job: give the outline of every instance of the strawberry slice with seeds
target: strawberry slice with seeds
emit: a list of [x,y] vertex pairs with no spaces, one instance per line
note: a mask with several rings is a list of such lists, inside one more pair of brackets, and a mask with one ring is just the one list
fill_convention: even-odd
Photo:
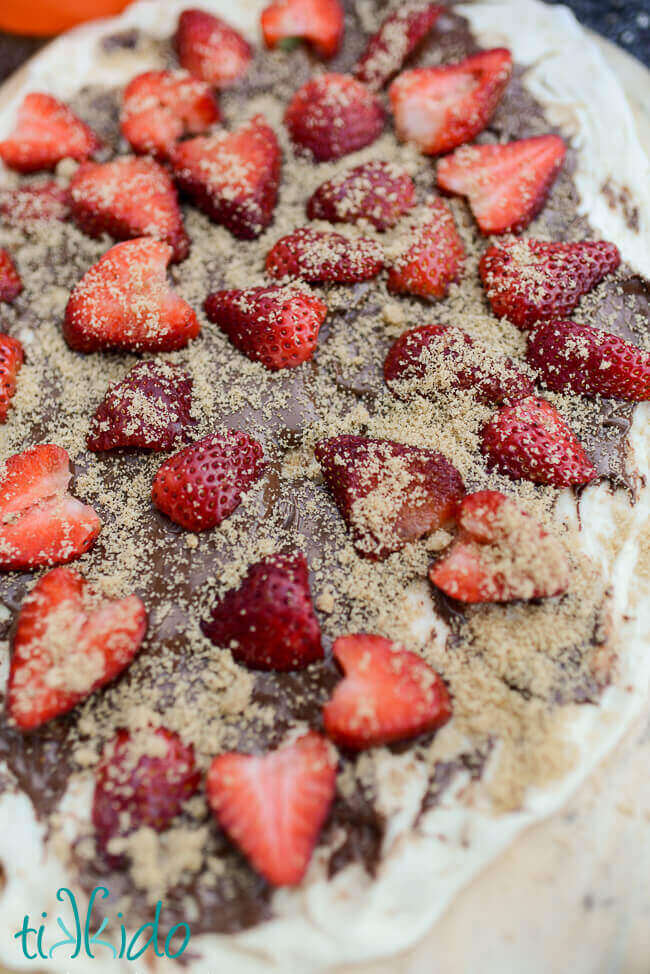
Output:
[[254,868],[274,886],[291,886],[299,884],[307,869],[322,826],[326,819],[335,794],[337,761],[330,743],[318,733],[310,732],[287,745],[261,756],[233,752],[220,755],[213,760],[207,778],[208,801],[219,824],[244,854]]
[[49,180],[11,189],[3,190],[0,194],[0,214],[7,223],[27,228],[38,221],[66,221],[70,214],[68,190],[55,181]]
[[210,619],[201,623],[202,632],[216,645],[231,649],[234,659],[252,669],[283,671],[301,669],[323,658],[320,628],[313,609],[306,561],[303,554],[299,552],[295,554],[275,554],[251,565],[240,586],[228,592],[212,609]]
[[0,158],[9,168],[26,173],[41,170],[53,170],[62,159],[70,158],[80,161],[85,160],[101,147],[101,143],[93,131],[86,125],[62,102],[48,94],[36,92],[26,95],[18,111],[16,128],[10,137],[0,142]]
[[353,435],[343,435],[316,443],[315,455],[341,514],[351,530],[354,544],[360,555],[380,561],[389,554],[453,521],[457,504],[465,493],[462,479],[453,465],[440,453],[389,441]]
[[128,84],[124,92],[121,116],[121,131],[136,153],[153,155],[162,160],[166,159],[176,142],[183,136],[200,134],[220,119],[220,110],[215,94],[208,84],[184,71],[150,71],[137,76]]
[[263,449],[257,441],[243,432],[229,430],[223,433],[212,434],[186,447],[163,463],[156,474],[152,491],[152,502],[171,519],[187,530],[197,532],[216,527],[238,507],[244,494],[258,481],[264,470]]
[[217,88],[228,87],[241,79],[246,73],[252,59],[252,49],[245,39],[232,27],[221,18],[198,9],[190,9],[181,13],[175,38],[175,45],[180,65],[196,77]]
[[361,750],[410,738],[439,728],[449,720],[452,714],[451,700],[443,680],[421,657],[378,635],[356,634],[337,638],[333,646],[333,654],[346,676],[337,686],[330,701],[322,708],[326,733],[340,746],[352,750]]
[[171,160],[178,186],[215,222],[224,225],[235,237],[248,240],[257,238],[271,221],[276,203],[281,169],[281,152],[274,132],[261,115],[257,115],[233,133],[220,132],[209,136],[201,136],[179,143],[171,154]]
[[275,286],[236,290],[219,291],[209,295],[205,303],[205,310],[209,319],[217,324],[239,350],[253,361],[259,361],[271,370],[295,367],[310,359],[316,349],[319,331],[327,313],[327,305],[314,295],[298,287],[284,287]]
[[122,157],[104,164],[88,163],[81,166],[71,181],[70,192],[72,215],[79,227],[91,237],[99,237],[106,232],[118,240],[148,236],[169,244],[172,249],[174,262],[183,260],[189,252],[189,240],[185,231],[174,185],[166,170],[152,159],[129,157]]
[[309,283],[335,282],[340,283],[352,283],[371,279],[381,271],[384,262],[382,250],[379,244],[368,238],[349,239],[335,232],[313,230],[304,226],[279,239],[269,252],[266,259],[266,269],[269,275],[275,278],[299,278]]
[[479,266],[480,274],[494,314],[508,319],[520,328],[525,329],[538,321],[556,320],[572,312],[582,297],[620,265],[620,253],[615,245],[604,241],[556,242],[512,238],[489,247],[482,257]]
[[87,353],[103,349],[139,351],[169,351],[181,348],[200,333],[200,325],[192,308],[175,293],[167,282],[166,268],[172,256],[172,247],[146,236],[115,245],[87,272],[73,290],[67,305],[63,329],[64,337],[72,349]]
[[426,154],[437,155],[445,153],[475,138],[487,125],[498,105],[512,75],[512,57],[510,51],[500,48],[480,52],[458,63],[436,67],[421,68],[403,72],[391,85],[389,92],[397,133],[402,140],[413,142]]
[[569,581],[568,561],[562,546],[512,500],[500,492],[483,491],[464,497],[459,507],[458,516],[459,535],[449,549],[430,569],[429,576],[432,582],[449,596],[466,603],[505,602],[517,599],[526,600],[557,596],[567,590]]
[[383,161],[372,161],[343,172],[326,181],[312,194],[307,204],[307,215],[310,220],[320,219],[332,222],[355,223],[361,220],[368,221],[377,231],[383,231],[395,225],[401,216],[413,207],[415,200],[415,191],[412,179],[401,166]]
[[535,389],[532,380],[509,359],[493,354],[489,348],[478,342],[456,327],[431,324],[406,331],[398,338],[389,351],[384,364],[384,378],[392,393],[400,399],[408,400],[418,395],[434,398],[440,394],[460,389],[472,389],[481,402],[511,403],[531,395]]
[[188,429],[193,423],[191,416],[192,392],[192,380],[179,366],[163,362],[143,362],[135,365],[121,381],[112,385],[92,418],[87,439],[88,449],[95,452],[120,448],[137,448],[158,451],[170,450],[180,441],[187,438]]
[[267,48],[273,49],[286,40],[295,38],[307,41],[320,56],[329,58],[335,55],[340,47],[344,31],[344,12],[339,0],[275,0],[261,13],[261,28]]
[[23,290],[23,286],[21,278],[8,252],[5,250],[0,249],[0,302],[12,303]]
[[577,438],[556,408],[547,401],[533,396],[499,410],[483,429],[481,449],[487,458],[489,468],[494,468],[514,479],[526,479],[538,483],[560,487],[586,484],[597,476],[597,472]]
[[6,334],[0,334],[0,423],[5,423],[11,402],[16,390],[17,382],[17,375],[24,361],[24,351],[20,342]]
[[409,293],[424,297],[443,298],[447,293],[449,284],[458,279],[462,270],[465,254],[451,211],[443,200],[436,198],[423,208],[418,217],[397,240],[394,246],[394,256],[390,255],[390,264],[388,276],[388,288],[395,293]]
[[141,646],[147,627],[147,613],[138,596],[112,601],[99,601],[81,575],[66,568],[56,568],[41,578],[21,607],[14,637],[8,688],[8,711],[12,722],[24,731],[33,729],[70,710],[96,690],[115,679],[131,662]]
[[380,103],[369,89],[350,75],[331,73],[313,78],[304,84],[294,95],[285,113],[285,123],[296,148],[311,154],[318,162],[334,160],[360,149],[374,142],[382,132],[384,125],[384,113]]
[[481,230],[485,235],[522,231],[542,209],[564,160],[566,147],[562,139],[555,135],[544,135],[516,141],[503,145],[475,145],[462,147],[438,163],[437,178],[439,187],[447,192],[467,197],[470,207]]
[[427,36],[443,11],[444,7],[419,0],[407,0],[385,18],[378,31],[369,40],[365,50],[354,70],[355,76],[373,90],[379,90],[394,76]]

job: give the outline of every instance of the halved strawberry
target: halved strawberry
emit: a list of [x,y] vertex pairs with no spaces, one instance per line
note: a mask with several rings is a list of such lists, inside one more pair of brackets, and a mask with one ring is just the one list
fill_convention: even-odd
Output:
[[361,220],[367,221],[379,231],[392,227],[404,213],[411,209],[415,201],[415,191],[412,179],[402,167],[394,163],[377,160],[365,163],[336,175],[319,186],[307,202],[307,215],[310,220],[320,219],[332,222],[356,223]]
[[336,687],[330,701],[322,708],[326,733],[341,747],[360,750],[414,737],[438,728],[447,722],[452,714],[451,700],[443,680],[421,657],[378,635],[356,634],[337,638],[333,646],[333,654],[346,676]]
[[223,225],[235,236],[241,239],[254,239],[270,224],[276,204],[281,166],[281,153],[276,136],[262,115],[257,115],[233,133],[219,132],[209,136],[201,136],[179,143],[171,154],[171,161],[178,186],[215,222]]
[[525,479],[558,487],[586,484],[597,476],[597,472],[577,438],[556,408],[546,401],[532,396],[513,405],[500,409],[485,426],[482,433],[482,452],[487,456],[489,468],[495,468],[514,479]]
[[556,320],[571,312],[582,297],[620,265],[620,253],[615,245],[604,241],[556,242],[513,238],[504,240],[488,248],[480,260],[479,269],[486,293],[495,315],[506,318],[524,330],[537,321]]
[[182,12],[179,18],[175,44],[180,64],[193,75],[213,86],[219,88],[231,85],[240,79],[247,71],[252,58],[252,48],[239,33],[221,18],[197,9],[190,9]]
[[261,12],[261,28],[267,48],[274,48],[284,40],[296,38],[302,39],[310,43],[318,54],[325,58],[330,58],[336,54],[340,46],[344,31],[344,12],[339,0],[275,0]]
[[6,250],[0,249],[0,302],[12,303],[23,289],[22,281],[18,272],[9,254]]
[[81,162],[93,154],[101,145],[95,133],[86,125],[62,102],[50,95],[43,93],[36,92],[26,95],[18,111],[16,128],[11,136],[0,143],[0,159],[10,168],[26,173],[41,170],[52,170],[63,158],[71,158]]
[[207,797],[219,824],[249,860],[252,866],[274,886],[297,885],[305,874],[322,826],[328,814],[335,793],[337,760],[328,741],[316,732],[310,732],[287,745],[261,756],[236,753],[222,754],[213,760],[207,778]]
[[124,92],[121,116],[121,131],[136,153],[153,155],[163,160],[167,158],[174,145],[182,136],[198,134],[205,131],[221,117],[217,98],[208,84],[184,71],[150,71],[137,76],[128,84]]
[[568,563],[563,547],[512,500],[500,492],[483,491],[466,496],[459,506],[458,517],[459,534],[449,549],[430,569],[429,576],[432,582],[449,596],[466,603],[505,602],[520,599],[526,600],[556,596],[566,591],[569,582]]
[[231,650],[234,659],[252,669],[283,671],[301,669],[313,662],[323,658],[320,629],[312,604],[306,560],[301,552],[290,555],[277,553],[251,565],[239,588],[230,590],[213,608],[209,619],[201,623],[202,632],[217,645]]
[[512,55],[507,49],[498,48],[473,55],[458,63],[435,67],[421,68],[403,72],[391,85],[389,92],[397,133],[402,140],[416,143],[422,152],[434,155],[443,154],[473,139],[485,128],[495,111],[512,75]]
[[140,647],[147,628],[147,613],[138,596],[112,601],[100,601],[93,594],[84,578],[76,572],[65,568],[55,568],[40,579],[21,607],[14,636],[8,688],[7,704],[10,720],[22,730],[30,730],[70,710],[93,692],[113,680],[130,664]]
[[339,510],[351,530],[354,544],[360,555],[380,561],[389,554],[453,521],[457,504],[465,492],[461,477],[453,465],[440,453],[389,441],[353,435],[342,435],[317,443],[315,454]]
[[263,449],[257,441],[243,432],[228,430],[223,433],[212,434],[186,447],[163,463],[156,474],[152,490],[152,502],[171,519],[188,530],[198,532],[217,526],[237,508],[244,493],[258,481],[264,470]]
[[82,165],[72,178],[70,188],[72,216],[81,229],[90,236],[99,237],[106,232],[118,240],[147,236],[163,241],[172,247],[174,261],[182,261],[189,253],[189,239],[185,231],[174,185],[166,170],[152,159],[129,157],[121,157],[107,163],[99,164],[90,162]]
[[270,250],[266,259],[266,273],[275,278],[298,278],[310,283],[328,282],[351,283],[370,279],[378,275],[383,266],[383,254],[380,245],[371,239],[359,237],[351,240],[335,232],[314,230],[304,226],[279,239]]
[[319,330],[327,314],[327,305],[308,291],[295,286],[273,286],[238,290],[219,291],[209,295],[205,303],[205,311],[210,320],[217,323],[237,348],[253,361],[260,361],[269,369],[293,368],[312,357],[317,345]]
[[443,298],[447,293],[449,284],[458,279],[462,270],[465,255],[463,245],[455,225],[452,213],[446,203],[439,198],[433,198],[420,212],[417,218],[398,239],[395,245],[395,256],[390,255],[390,264],[387,283],[389,290],[398,293],[409,293],[424,297]]
[[24,362],[24,351],[20,342],[6,334],[0,334],[0,423],[5,423],[11,402],[16,390],[17,380],[17,374]]
[[375,141],[381,133],[384,125],[384,113],[381,105],[369,89],[350,75],[331,73],[318,76],[307,81],[294,95],[285,113],[285,123],[295,146],[312,154],[316,161],[334,160],[364,147]]
[[555,135],[544,135],[516,141],[503,145],[496,144],[464,146],[438,162],[437,183],[445,191],[466,197],[481,230],[485,235],[522,231],[542,209],[563,162],[567,149],[562,139]]
[[6,189],[0,192],[0,215],[10,224],[26,227],[37,221],[66,221],[70,214],[68,190],[55,181],[47,180],[10,189]]
[[407,0],[386,16],[377,32],[369,40],[364,52],[354,70],[355,76],[374,90],[379,90],[397,73],[434,26],[444,7],[421,0]]
[[0,570],[22,570],[71,561],[91,548],[101,528],[101,521],[92,507],[82,504],[67,491],[71,475],[69,457],[65,450],[55,445],[48,444],[37,446],[8,458],[0,475]]
[[87,442],[88,449],[95,452],[120,448],[138,448],[159,451],[170,450],[180,441],[187,438],[188,429],[191,425],[192,379],[178,366],[164,362],[142,362],[135,365],[123,379],[110,387],[91,421]]
[[650,400],[650,353],[618,336],[587,325],[581,325],[571,321],[553,321],[540,324],[530,333],[527,354],[528,361],[539,370],[539,375],[549,389],[559,392],[571,392],[592,396],[598,395],[640,402]]
[[103,349],[142,351],[169,351],[184,347],[201,329],[193,309],[175,293],[167,282],[166,268],[172,256],[172,247],[148,237],[143,237],[115,245],[91,268],[74,288],[67,304],[63,329],[64,336],[71,348],[86,353]]
[[440,393],[461,389],[473,389],[480,402],[513,403],[534,393],[534,385],[530,378],[509,359],[494,354],[487,346],[475,341],[458,327],[430,324],[408,330],[399,337],[389,351],[384,364],[384,378],[391,391],[396,397],[407,400],[419,395],[434,398]]

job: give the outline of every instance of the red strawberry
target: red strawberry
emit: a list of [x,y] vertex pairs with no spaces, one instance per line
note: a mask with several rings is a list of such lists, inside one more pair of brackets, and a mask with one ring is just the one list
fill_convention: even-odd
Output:
[[317,443],[315,454],[339,510],[351,530],[355,546],[361,555],[378,561],[410,542],[427,535],[453,520],[457,503],[465,493],[460,474],[442,454],[385,440],[371,439],[354,435],[342,435]]
[[331,746],[325,738],[314,732],[309,732],[293,742],[262,756],[231,753],[222,754],[213,760],[207,779],[208,800],[219,824],[249,860],[252,866],[274,886],[297,885],[305,874],[322,826],[328,814],[335,793],[337,761]]
[[473,389],[478,399],[483,402],[510,403],[531,395],[535,389],[531,379],[517,368],[511,359],[499,357],[456,327],[431,324],[408,330],[399,337],[389,351],[384,364],[385,381],[395,396],[407,400],[419,395],[435,398],[439,393],[463,389]]
[[130,664],[140,647],[147,628],[147,613],[137,595],[114,601],[98,601],[81,575],[66,568],[56,568],[41,578],[21,607],[14,637],[8,688],[8,710],[11,720],[22,730],[30,730],[70,710],[94,691],[112,681]]
[[0,334],[0,423],[5,423],[11,402],[16,390],[17,374],[24,362],[24,352],[21,343],[17,340],[5,334]]
[[150,71],[137,76],[129,83],[124,91],[121,124],[122,133],[136,153],[153,155],[165,160],[174,146],[182,136],[200,134],[221,118],[216,96],[208,84],[182,71]]
[[247,290],[226,290],[210,294],[205,303],[205,311],[210,320],[217,323],[237,348],[253,361],[260,361],[269,369],[292,368],[311,358],[316,348],[319,330],[327,314],[327,305],[314,295],[297,287],[254,287]]
[[283,671],[301,669],[323,657],[319,624],[313,609],[309,584],[307,564],[303,554],[299,552],[293,555],[275,554],[251,565],[240,586],[228,592],[212,609],[210,619],[201,623],[203,633],[217,645],[231,649],[234,659],[252,669]]
[[482,435],[482,451],[487,456],[489,468],[495,468],[514,479],[525,479],[558,487],[586,484],[597,476],[597,472],[575,435],[557,410],[547,401],[532,396],[513,405],[500,409],[484,428]]
[[192,308],[173,292],[167,281],[165,270],[172,256],[172,248],[147,236],[113,246],[84,276],[73,290],[66,309],[63,332],[70,347],[86,353],[103,349],[143,351],[169,351],[183,347],[200,332],[200,325]]
[[381,133],[384,125],[384,112],[378,100],[363,84],[349,75],[332,73],[318,76],[305,83],[294,95],[285,113],[285,123],[295,146],[312,154],[317,162],[334,160],[364,147],[375,141]]
[[377,33],[370,38],[363,54],[354,70],[355,76],[373,90],[380,90],[391,77],[395,75],[432,29],[444,8],[422,0],[407,0],[385,18]]
[[5,250],[0,249],[0,302],[12,303],[23,289],[22,281],[18,272],[8,252]]
[[538,369],[541,378],[549,389],[559,392],[572,392],[591,396],[598,395],[635,401],[650,401],[650,353],[616,335],[588,326],[569,321],[553,321],[538,325],[529,337],[527,356],[529,362]]
[[275,134],[261,115],[257,115],[233,133],[220,132],[209,136],[201,136],[178,144],[171,154],[171,161],[178,184],[213,221],[223,225],[235,236],[241,239],[255,239],[269,225],[276,205],[281,166],[281,153]]
[[71,475],[68,453],[58,446],[48,444],[37,446],[8,458],[0,475],[0,570],[28,569],[70,561],[78,557],[90,548],[100,531],[102,523],[94,510],[75,499],[67,490]]
[[416,143],[422,152],[434,155],[443,154],[475,138],[486,126],[494,113],[511,77],[512,69],[512,56],[507,49],[495,49],[477,53],[458,63],[436,67],[421,68],[403,72],[391,85],[389,92],[397,133],[402,140]]
[[420,656],[401,648],[389,640],[377,635],[357,634],[337,638],[333,646],[333,655],[344,670],[345,678],[340,682],[323,710],[325,731],[339,746],[354,750],[360,750],[414,737],[442,726],[451,718],[452,706],[446,686],[438,674]]
[[275,0],[262,11],[261,18],[261,27],[267,48],[274,48],[284,40],[298,38],[308,41],[319,55],[328,59],[336,54],[340,46],[344,31],[344,12],[339,0]]
[[191,531],[202,531],[217,526],[237,508],[244,494],[261,477],[264,467],[262,447],[256,440],[244,433],[234,430],[228,430],[223,433],[212,434],[186,447],[163,463],[156,474],[152,491],[152,502],[172,520]]
[[53,180],[48,181],[30,184],[12,189],[3,190],[0,195],[0,213],[7,223],[14,225],[27,226],[36,221],[49,221],[54,220],[65,221],[70,217],[68,190]]
[[174,262],[183,260],[189,252],[189,240],[185,231],[175,188],[166,170],[150,158],[121,157],[108,163],[98,164],[90,162],[82,165],[72,179],[70,186],[72,214],[75,221],[84,232],[93,237],[99,237],[105,232],[119,240],[148,236],[168,243],[172,249]]
[[383,256],[381,248],[375,241],[362,237],[351,240],[335,232],[319,231],[304,226],[279,239],[269,252],[266,259],[266,269],[269,275],[275,278],[297,277],[309,283],[325,282],[350,283],[371,279],[379,273],[383,266]]
[[561,545],[509,498],[499,492],[483,491],[468,496],[460,503],[458,514],[459,535],[450,548],[431,568],[429,574],[431,581],[448,595],[464,603],[505,602],[514,600],[550,597],[565,592],[568,586],[568,563]]
[[467,197],[477,223],[484,234],[497,234],[509,231],[516,232],[522,231],[542,209],[563,162],[566,150],[563,140],[555,135],[544,135],[512,142],[505,145],[475,145],[462,147],[438,163],[437,175],[438,185],[445,191]]
[[416,222],[412,223],[397,242],[396,255],[392,260],[388,276],[388,287],[392,292],[413,294],[423,297],[443,298],[447,293],[449,283],[458,279],[461,273],[465,254],[451,211],[443,200],[435,197],[421,212]]
[[0,143],[0,158],[8,167],[25,173],[41,170],[52,170],[63,158],[72,158],[79,161],[85,160],[101,146],[96,134],[78,118],[64,103],[47,94],[35,92],[26,95],[18,111],[16,128],[11,136]]
[[192,399],[192,380],[180,367],[164,362],[142,362],[135,365],[123,379],[109,388],[104,399],[93,416],[87,440],[88,449],[94,452],[129,447],[160,451],[172,449],[179,440],[187,439],[187,429],[193,422],[190,414]]
[[252,50],[246,40],[233,28],[220,18],[198,9],[190,9],[182,12],[178,22],[175,44],[181,66],[198,78],[217,88],[229,86],[240,79],[247,71],[252,58]]
[[310,220],[320,219],[332,222],[354,223],[365,219],[380,232],[392,227],[404,213],[411,209],[415,201],[415,193],[413,181],[405,170],[396,164],[380,161],[371,161],[341,173],[326,181],[312,194],[307,204],[307,215]]
[[494,314],[506,318],[524,330],[537,321],[556,320],[571,312],[583,296],[620,265],[620,255],[616,245],[603,241],[585,241],[570,243],[511,238],[489,247],[481,259],[479,267],[482,280]]

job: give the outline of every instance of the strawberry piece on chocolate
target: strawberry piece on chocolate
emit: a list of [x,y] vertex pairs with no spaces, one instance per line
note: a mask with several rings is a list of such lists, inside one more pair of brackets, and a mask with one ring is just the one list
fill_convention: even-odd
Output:
[[413,294],[425,298],[442,298],[446,296],[450,282],[457,281],[461,273],[465,255],[463,246],[451,212],[447,204],[439,198],[434,198],[420,211],[418,220],[412,223],[398,239],[394,255],[388,255],[387,260],[389,264],[388,287],[392,292]]
[[288,40],[299,39],[307,41],[319,55],[325,58],[333,57],[339,49],[344,34],[344,12],[339,0],[275,0],[261,12],[261,27],[266,46],[272,49]]
[[0,249],[0,302],[12,303],[23,290],[23,286],[21,278],[15,266],[11,257],[7,251]]
[[16,392],[17,380],[17,375],[24,361],[24,351],[20,342],[6,334],[0,334],[0,424],[6,421],[12,398]]
[[444,10],[444,7],[421,0],[405,0],[385,18],[376,34],[370,38],[364,52],[354,70],[355,76],[373,90],[378,91],[401,69],[403,65],[427,36]]
[[279,239],[268,253],[266,260],[266,271],[272,278],[298,278],[309,283],[355,283],[376,277],[383,267],[384,261],[381,247],[373,240],[361,237],[349,239],[333,231],[319,231],[304,226]]
[[31,225],[40,222],[60,221],[64,222],[69,219],[70,211],[68,190],[54,180],[46,180],[0,191],[0,214],[5,222],[10,225],[18,225],[24,229],[29,229]]
[[415,202],[415,191],[412,179],[404,169],[396,164],[379,160],[365,163],[336,175],[319,186],[307,202],[307,215],[310,220],[320,219],[335,223],[354,223],[366,221],[379,231],[383,231],[395,225],[401,216],[412,208]]
[[240,80],[246,73],[252,59],[252,49],[246,40],[224,20],[207,12],[195,8],[181,12],[174,42],[181,66],[195,76],[208,84],[218,88],[228,87]]
[[86,125],[62,102],[50,95],[34,91],[26,95],[18,111],[16,128],[8,138],[0,142],[0,158],[9,168],[25,173],[41,170],[53,170],[60,161],[66,158],[84,161],[102,146],[94,132]]

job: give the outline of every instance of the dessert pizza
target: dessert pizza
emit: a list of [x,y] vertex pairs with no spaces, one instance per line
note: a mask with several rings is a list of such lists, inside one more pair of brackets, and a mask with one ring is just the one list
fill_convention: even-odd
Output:
[[[141,0],[119,18],[78,29],[51,44],[0,93],[0,445],[0,586],[5,706],[0,729],[0,958],[10,966],[56,971],[93,969],[128,970],[139,955],[153,970],[312,971],[390,953],[415,942],[467,882],[526,826],[555,810],[619,739],[644,704],[648,680],[648,400],[650,396],[650,206],[648,168],[619,84],[569,15],[531,0],[445,6],[323,0],[187,4]],[[71,901],[91,906],[90,942],[76,955],[68,929]],[[135,934],[156,928],[160,949]]]

